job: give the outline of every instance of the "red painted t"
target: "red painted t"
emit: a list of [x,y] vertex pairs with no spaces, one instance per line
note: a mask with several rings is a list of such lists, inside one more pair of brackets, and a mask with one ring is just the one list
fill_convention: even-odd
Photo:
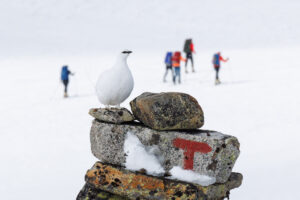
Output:
[[173,145],[176,147],[184,150],[184,169],[188,169],[191,170],[193,169],[194,155],[195,152],[206,153],[211,152],[212,150],[212,149],[209,145],[205,143],[192,141],[179,138],[177,138],[173,140]]

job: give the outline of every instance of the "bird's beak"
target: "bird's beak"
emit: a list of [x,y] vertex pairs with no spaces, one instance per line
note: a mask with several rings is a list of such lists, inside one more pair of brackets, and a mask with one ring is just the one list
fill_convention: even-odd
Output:
[[133,52],[129,50],[128,50],[126,50],[121,53],[125,54],[129,54]]

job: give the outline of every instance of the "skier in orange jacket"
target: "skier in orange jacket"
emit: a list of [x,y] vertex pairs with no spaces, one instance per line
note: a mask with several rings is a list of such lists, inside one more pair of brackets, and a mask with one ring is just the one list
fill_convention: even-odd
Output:
[[174,70],[173,75],[173,83],[176,84],[176,77],[178,77],[178,81],[179,85],[181,82],[180,67],[180,61],[185,61],[187,60],[182,57],[180,52],[178,51],[174,53],[172,57],[172,62],[173,72]]

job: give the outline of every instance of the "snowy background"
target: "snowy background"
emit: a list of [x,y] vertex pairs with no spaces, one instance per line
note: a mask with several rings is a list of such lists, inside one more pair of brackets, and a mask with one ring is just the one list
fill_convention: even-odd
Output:
[[[172,0],[166,1],[150,0],[0,0],[0,160],[0,189],[1,199],[13,200],[20,199],[74,199],[84,184],[84,175],[97,159],[90,154],[89,133],[92,118],[87,114],[90,107],[100,107],[93,88],[98,75],[113,64],[116,54],[126,48],[133,51],[128,60],[135,80],[135,87],[131,95],[123,105],[128,108],[129,101],[143,92],[178,91],[188,93],[197,98],[205,113],[205,124],[203,128],[216,130],[238,137],[241,144],[241,154],[233,170],[244,174],[243,186],[231,192],[231,199],[245,200],[288,199],[300,199],[298,190],[300,159],[298,126],[300,117],[300,85],[299,81],[300,65],[299,55],[300,51],[300,0],[253,0],[249,1],[229,0]],[[184,41],[188,36],[193,38],[196,50],[195,61],[196,74],[182,74],[182,84],[174,86],[168,76],[168,82],[164,84],[162,78],[165,68],[163,62],[166,50],[182,50]],[[214,86],[214,72],[211,65],[212,54],[219,50],[223,52],[224,57],[230,57],[230,62],[223,64],[220,74],[223,85]],[[61,67],[67,63],[76,74],[70,81],[70,98],[63,99],[63,88],[59,80]]]

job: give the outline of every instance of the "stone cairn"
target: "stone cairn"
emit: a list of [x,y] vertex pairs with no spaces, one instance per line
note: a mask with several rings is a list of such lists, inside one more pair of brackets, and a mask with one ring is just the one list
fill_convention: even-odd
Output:
[[[171,199],[208,200],[206,199],[219,200],[229,198],[230,190],[240,186],[243,178],[242,174],[231,171],[239,155],[239,143],[236,137],[213,131],[198,129],[204,125],[204,117],[203,112],[196,99],[187,94],[172,92],[168,93],[144,93],[130,102],[132,113],[124,108],[108,108],[90,109],[89,114],[94,117],[90,133],[91,149],[94,156],[100,160],[86,173],[85,178],[86,183],[78,195],[76,200],[133,199],[153,199],[158,200]],[[154,145],[159,148],[160,155],[163,159],[161,164],[165,171],[164,175],[158,176],[149,175],[144,168],[137,171],[125,169],[126,155],[124,151],[124,143],[128,132],[135,135],[145,147],[150,147]],[[176,166],[201,174],[215,178],[215,183],[207,186],[202,186],[194,183],[171,179],[170,169]]]

